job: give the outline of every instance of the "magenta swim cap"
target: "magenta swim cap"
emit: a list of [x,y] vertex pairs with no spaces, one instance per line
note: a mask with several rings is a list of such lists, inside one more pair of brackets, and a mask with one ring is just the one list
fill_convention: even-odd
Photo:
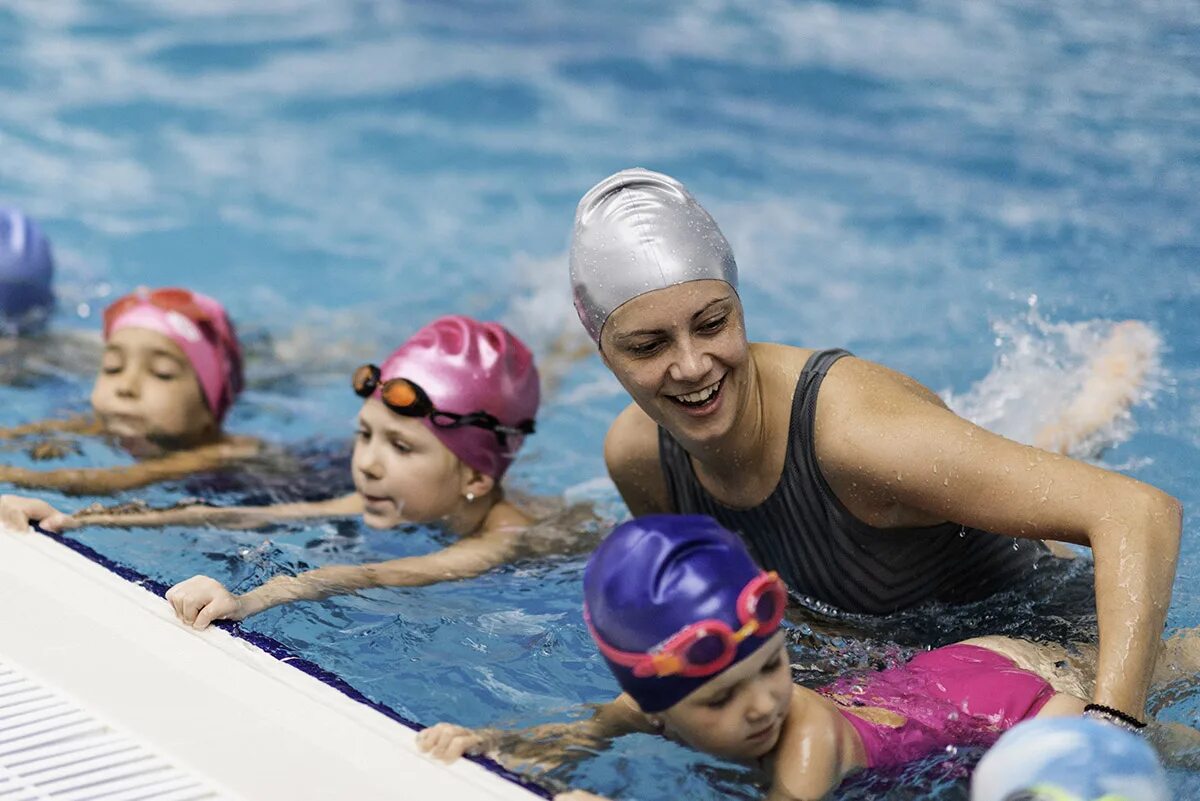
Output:
[[[499,323],[484,323],[465,316],[445,316],[435,320],[418,331],[394,352],[381,367],[380,383],[402,378],[421,386],[438,410],[460,414],[487,412],[507,426],[515,427],[536,417],[540,397],[539,378],[531,351],[517,338]],[[508,435],[504,446],[494,432],[474,426],[445,428],[435,425],[427,418],[422,418],[423,424],[452,452],[467,465],[499,480],[508,468],[525,438],[520,435]]]
[[195,372],[207,405],[217,422],[221,422],[243,386],[242,353],[235,329],[222,304],[209,296],[180,288],[140,289],[117,299],[105,309],[103,335],[106,342],[115,332],[128,328],[141,328],[164,335],[180,348]]

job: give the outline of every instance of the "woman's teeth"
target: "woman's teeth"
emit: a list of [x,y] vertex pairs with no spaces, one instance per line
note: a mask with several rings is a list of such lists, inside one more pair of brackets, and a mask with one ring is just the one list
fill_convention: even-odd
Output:
[[708,401],[720,388],[721,380],[713,384],[695,392],[682,395],[672,396],[679,402],[691,405],[699,405]]

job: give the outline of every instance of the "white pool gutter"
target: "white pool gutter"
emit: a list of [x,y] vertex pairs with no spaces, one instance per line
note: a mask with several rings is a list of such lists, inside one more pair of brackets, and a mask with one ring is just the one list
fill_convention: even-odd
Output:
[[[414,730],[219,628],[196,632],[177,623],[164,600],[42,534],[0,532],[0,801],[123,799],[130,801],[214,799],[314,801],[428,798],[530,801],[537,794],[469,760],[446,766],[418,753]],[[96,773],[87,781],[77,778],[93,767]],[[104,760],[109,752],[118,756],[116,765]]]

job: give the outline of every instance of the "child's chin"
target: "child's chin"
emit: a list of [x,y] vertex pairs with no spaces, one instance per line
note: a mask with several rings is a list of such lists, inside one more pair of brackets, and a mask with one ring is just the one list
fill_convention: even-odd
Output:
[[399,521],[395,519],[390,515],[385,515],[368,512],[364,512],[362,518],[365,525],[373,529],[388,529],[393,528],[399,525]]

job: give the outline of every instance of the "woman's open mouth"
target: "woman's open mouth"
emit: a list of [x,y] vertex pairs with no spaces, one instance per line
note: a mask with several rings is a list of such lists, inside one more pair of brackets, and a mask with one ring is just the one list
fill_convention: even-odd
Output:
[[692,414],[704,414],[715,408],[721,396],[724,380],[724,376],[719,380],[696,391],[678,395],[667,395],[671,400]]

